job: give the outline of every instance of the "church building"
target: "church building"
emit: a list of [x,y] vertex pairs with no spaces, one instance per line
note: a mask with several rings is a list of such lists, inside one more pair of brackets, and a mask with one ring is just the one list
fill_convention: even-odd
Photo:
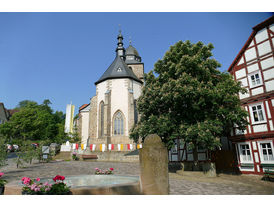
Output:
[[120,30],[117,40],[118,40],[115,59],[113,61],[107,69],[95,83],[96,89],[96,95],[91,98],[89,104],[84,104],[79,108],[78,131],[81,138],[81,143],[87,146],[92,145],[94,151],[102,150],[102,145],[104,150],[124,151],[128,148],[121,145],[129,145],[133,147],[133,140],[129,139],[130,130],[138,120],[138,114],[136,106],[136,101],[141,94],[144,78],[144,65],[138,52],[131,44],[125,50],[123,43],[123,37]]

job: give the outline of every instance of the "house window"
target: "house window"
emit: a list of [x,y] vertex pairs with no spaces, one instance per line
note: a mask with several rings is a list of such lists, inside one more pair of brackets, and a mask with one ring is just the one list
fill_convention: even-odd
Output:
[[257,72],[249,75],[249,79],[250,87],[252,88],[256,86],[258,86],[262,84],[262,80],[261,76],[259,72]]
[[262,104],[252,105],[250,106],[251,110],[252,122],[255,123],[265,122],[266,121],[264,109],[263,108],[263,104],[261,103]]
[[252,160],[250,148],[250,145],[248,144],[238,144],[240,156],[241,162],[251,162]]
[[259,146],[260,150],[261,158],[262,162],[270,162],[274,161],[273,151],[273,147],[271,142],[263,142],[259,143],[260,147]]
[[114,116],[114,135],[123,135],[124,133],[124,119],[122,114],[119,110]]

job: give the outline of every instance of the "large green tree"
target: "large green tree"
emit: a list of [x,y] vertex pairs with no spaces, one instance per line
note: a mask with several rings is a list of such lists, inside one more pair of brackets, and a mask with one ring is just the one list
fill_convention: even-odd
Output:
[[180,137],[194,150],[194,161],[197,162],[198,158],[197,152],[198,146],[213,151],[220,143],[220,137],[229,135],[231,128],[235,125],[244,130],[247,124],[246,117],[247,113],[241,108],[237,93],[246,91],[238,83],[233,80],[230,74],[218,70],[219,64],[212,56],[213,44],[204,45],[201,41],[193,45],[190,41],[180,41],[169,49],[161,60],[157,61],[152,71],[145,75],[145,83],[142,94],[137,102],[137,107],[140,114],[140,121],[133,127],[130,137],[136,141],[140,138],[144,139],[149,134],[156,133],[161,137],[163,142],[170,148],[174,145],[174,139]]
[[62,112],[58,111],[54,113],[50,106],[51,102],[48,100],[44,100],[44,102],[40,105],[33,101],[25,100],[19,103],[17,107],[19,110],[19,112],[14,113],[10,120],[4,124],[0,125],[0,133],[4,136],[11,141],[12,140],[26,141],[27,140],[35,141],[40,140],[49,140],[61,143],[66,138],[66,134],[64,132],[64,126],[65,116]]

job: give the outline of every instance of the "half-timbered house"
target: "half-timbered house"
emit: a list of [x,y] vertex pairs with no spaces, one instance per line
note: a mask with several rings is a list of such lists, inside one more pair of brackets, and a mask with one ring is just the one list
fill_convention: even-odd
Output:
[[232,132],[230,139],[237,154],[238,168],[243,173],[261,174],[267,169],[274,169],[274,146],[274,91],[274,63],[273,59],[274,43],[274,16],[270,17],[270,18],[255,26],[249,38],[232,63],[228,70],[235,80],[241,82],[242,87],[247,88],[247,93],[243,94],[240,93],[239,96],[242,106],[249,114],[247,118],[249,124],[245,131],[239,131],[236,126]]

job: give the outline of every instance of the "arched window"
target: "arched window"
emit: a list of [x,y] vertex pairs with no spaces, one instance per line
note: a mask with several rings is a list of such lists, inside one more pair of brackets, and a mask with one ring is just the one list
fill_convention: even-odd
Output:
[[123,135],[124,133],[124,120],[123,115],[121,111],[119,111],[115,113],[114,118],[114,135]]
[[100,128],[99,126],[100,130],[99,133],[101,137],[104,136],[104,104],[103,100],[100,104],[100,108],[99,106],[100,110]]

